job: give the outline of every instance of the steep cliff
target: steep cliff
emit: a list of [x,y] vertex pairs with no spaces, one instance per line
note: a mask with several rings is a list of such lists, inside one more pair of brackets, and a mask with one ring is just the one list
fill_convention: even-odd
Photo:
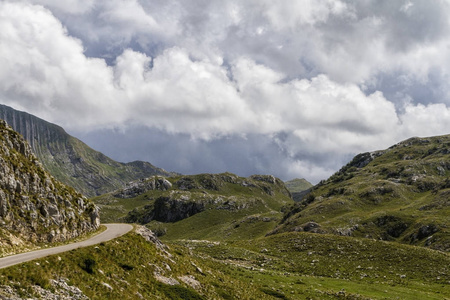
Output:
[[121,163],[113,160],[99,152],[92,149],[82,142],[66,133],[64,129],[54,124],[45,121],[27,113],[18,111],[4,105],[0,105],[0,119],[4,120],[27,140],[39,160],[53,176],[62,182],[73,187],[78,191],[87,196],[93,196],[98,195],[121,188],[128,182],[154,175],[170,176],[174,174],[154,166],[147,162],[137,161],[129,163]]
[[66,186],[55,179],[45,171],[22,136],[13,130],[2,119],[0,121],[0,242],[4,244],[4,237],[12,233],[20,239],[33,242],[56,242],[76,237],[84,233],[97,229],[100,223],[97,207],[71,188]]

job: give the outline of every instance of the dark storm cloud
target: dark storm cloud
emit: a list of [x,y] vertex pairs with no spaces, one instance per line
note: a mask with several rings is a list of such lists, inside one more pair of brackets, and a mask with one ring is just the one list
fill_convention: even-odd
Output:
[[304,152],[292,157],[272,138],[264,135],[252,134],[245,137],[235,136],[229,136],[209,141],[201,140],[194,140],[187,134],[169,134],[163,131],[144,127],[131,127],[124,130],[102,130],[85,133],[73,133],[92,147],[120,161],[129,162],[139,157],[139,159],[150,161],[154,164],[167,170],[185,174],[198,173],[210,173],[231,172],[245,176],[256,174],[272,174],[282,179],[287,180],[297,177],[306,177],[311,181],[315,183],[324,178],[331,172],[346,162],[349,158],[348,156],[332,157],[325,153],[311,152]]

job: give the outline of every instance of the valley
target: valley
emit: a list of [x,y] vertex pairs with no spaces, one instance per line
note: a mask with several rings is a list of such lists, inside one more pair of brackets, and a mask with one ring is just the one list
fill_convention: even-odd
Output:
[[100,218],[103,223],[130,223],[134,229],[120,237],[83,248],[76,249],[8,267],[0,270],[0,298],[6,299],[277,299],[450,299],[450,184],[450,136],[408,139],[387,149],[358,155],[334,175],[314,186],[301,178],[286,183],[271,175],[255,175],[243,177],[230,173],[186,175],[168,172],[144,162],[126,164],[114,162],[66,134],[62,128],[4,108],[3,112],[27,137],[32,147],[6,123],[2,123],[0,212],[2,223],[0,240],[2,256],[59,243],[69,243],[73,240],[97,232]]

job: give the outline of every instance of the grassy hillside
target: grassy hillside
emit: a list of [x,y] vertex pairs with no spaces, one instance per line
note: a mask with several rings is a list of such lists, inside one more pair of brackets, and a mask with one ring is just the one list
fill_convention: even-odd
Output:
[[450,135],[437,137],[425,138],[413,138],[400,143],[386,150],[360,154],[338,172],[315,187],[303,201],[294,205],[286,214],[282,223],[273,233],[289,231],[307,231],[386,240],[425,246],[449,252],[450,246],[450,137]]
[[74,187],[77,191],[89,197],[102,194],[120,188],[130,181],[154,175],[170,176],[174,174],[154,166],[147,162],[137,161],[129,163],[121,163],[113,160],[101,153],[92,149],[82,142],[66,133],[64,129],[54,124],[45,121],[27,113],[18,111],[4,105],[0,105],[0,118],[4,120],[27,140],[39,160],[50,173],[56,178],[67,185]]
[[167,246],[148,242],[142,236],[133,232],[117,239],[96,246],[80,249],[0,270],[0,296],[9,297],[13,295],[24,297],[48,298],[52,295],[76,295],[81,299],[274,299],[445,299],[450,297],[449,254],[423,248],[386,242],[329,235],[318,235],[307,233],[289,233],[248,241],[222,242],[200,241],[183,241]]
[[[102,220],[109,222],[122,221],[135,222],[147,225],[159,234],[165,234],[164,239],[180,239],[185,238],[218,240],[223,239],[244,239],[259,237],[270,231],[282,218],[281,208],[293,203],[289,192],[285,187],[282,181],[272,176],[263,176],[257,175],[245,178],[229,173],[222,174],[204,174],[188,176],[177,176],[163,179],[154,177],[149,178],[136,184],[131,184],[128,188],[97,197],[92,199],[101,209]],[[157,189],[154,182],[163,181],[169,182],[170,187]],[[151,185],[151,189],[144,188]]]

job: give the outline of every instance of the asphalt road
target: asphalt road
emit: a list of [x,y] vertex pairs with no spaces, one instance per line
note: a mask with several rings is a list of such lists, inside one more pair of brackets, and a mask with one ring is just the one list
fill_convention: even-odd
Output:
[[43,249],[0,258],[0,269],[15,265],[21,263],[29,261],[47,256],[56,254],[68,251],[73,249],[85,247],[101,243],[121,236],[130,231],[133,227],[128,224],[101,224],[106,226],[108,228],[99,234],[92,237],[87,240],[56,247]]

